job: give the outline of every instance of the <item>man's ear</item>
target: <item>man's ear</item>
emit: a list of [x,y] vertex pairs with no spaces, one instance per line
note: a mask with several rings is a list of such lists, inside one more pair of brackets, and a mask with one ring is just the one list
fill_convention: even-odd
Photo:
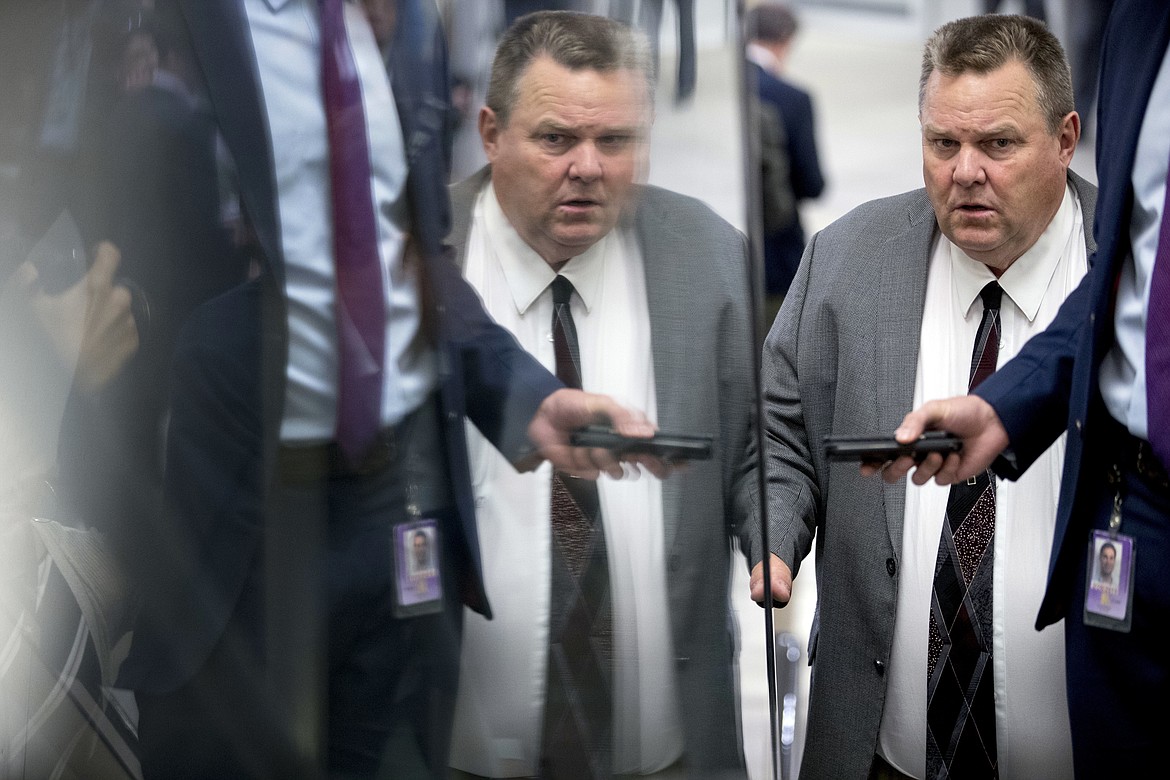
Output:
[[1066,167],[1070,164],[1080,139],[1081,133],[1081,121],[1079,115],[1075,110],[1063,117],[1058,136],[1060,143],[1060,155]]
[[485,106],[480,109],[478,117],[478,128],[483,146],[488,162],[494,162],[497,152],[501,127],[496,114],[491,108]]

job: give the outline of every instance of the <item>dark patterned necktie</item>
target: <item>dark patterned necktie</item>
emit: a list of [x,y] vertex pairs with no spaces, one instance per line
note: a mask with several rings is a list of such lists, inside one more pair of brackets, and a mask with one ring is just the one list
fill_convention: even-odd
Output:
[[1148,439],[1155,453],[1165,468],[1170,472],[1170,170],[1168,170],[1166,195],[1164,200],[1155,262],[1151,275],[1150,293],[1147,311],[1146,350],[1146,376]]
[[[954,484],[950,491],[935,570],[928,640],[928,721],[926,774],[928,778],[991,778],[998,777],[992,659],[992,585],[996,502],[995,479],[989,470],[963,483]],[[993,281],[980,292],[984,308],[973,351],[969,385],[971,389],[995,372],[1000,336],[999,306],[1003,289]]]
[[[551,520],[551,581],[548,668],[540,777],[561,778],[608,778],[612,776],[612,623],[608,564],[596,483],[555,473],[552,479]],[[554,310],[552,323],[557,375],[568,387],[581,389],[580,353],[569,304],[573,289],[568,279],[558,275],[552,284]]]
[[322,83],[328,130],[334,259],[337,289],[335,316],[338,335],[339,382],[338,387],[337,442],[351,463],[359,463],[372,443],[380,427],[385,331],[385,298],[377,240],[377,229],[371,192],[371,169],[360,85],[343,20],[343,0],[320,0]]

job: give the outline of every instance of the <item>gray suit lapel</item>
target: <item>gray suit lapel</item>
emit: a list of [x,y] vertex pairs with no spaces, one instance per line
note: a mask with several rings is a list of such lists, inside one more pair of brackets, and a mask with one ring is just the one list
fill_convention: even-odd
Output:
[[[692,408],[691,396],[687,393],[686,360],[682,351],[688,330],[687,321],[702,314],[688,309],[687,302],[694,300],[691,267],[701,260],[692,256],[693,248],[688,246],[676,235],[660,227],[670,221],[662,211],[662,204],[651,189],[643,189],[637,197],[638,206],[633,222],[636,237],[643,256],[651,337],[659,429],[683,432],[686,421],[699,419],[699,410]],[[663,481],[663,507],[665,552],[671,555],[682,509],[682,478],[676,477]],[[705,433],[709,431],[686,431],[693,433]]]
[[452,209],[451,229],[446,241],[455,249],[455,259],[461,269],[465,266],[466,247],[469,236],[474,202],[484,183],[490,179],[491,173],[490,166],[485,166],[467,178],[449,187]]
[[[922,316],[932,240],[936,231],[934,215],[924,190],[907,211],[905,229],[888,237],[886,241],[874,246],[874,254],[884,265],[879,289],[874,296],[874,305],[879,307],[877,319],[879,336],[875,341],[879,353],[873,356],[879,378],[874,397],[876,407],[873,419],[877,421],[877,434],[891,434],[912,407],[920,340]],[[900,482],[892,485],[883,485],[884,502],[891,543],[895,551],[901,551],[906,486]]]

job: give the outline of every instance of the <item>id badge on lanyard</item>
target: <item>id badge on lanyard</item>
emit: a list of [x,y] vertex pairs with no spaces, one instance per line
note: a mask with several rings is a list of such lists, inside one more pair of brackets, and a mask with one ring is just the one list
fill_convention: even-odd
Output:
[[1119,468],[1114,466],[1109,480],[1115,491],[1112,513],[1107,530],[1094,530],[1090,533],[1087,554],[1085,598],[1083,620],[1085,625],[1127,633],[1131,630],[1136,552],[1137,545],[1134,537],[1120,533],[1123,503],[1122,482]]

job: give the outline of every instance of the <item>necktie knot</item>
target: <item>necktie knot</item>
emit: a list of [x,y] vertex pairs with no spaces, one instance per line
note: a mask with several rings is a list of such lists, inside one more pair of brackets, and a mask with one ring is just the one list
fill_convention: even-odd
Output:
[[569,305],[574,288],[571,282],[565,277],[561,275],[557,275],[551,284],[554,305]]
[[999,310],[1003,291],[1001,286],[995,280],[987,284],[980,292],[980,296],[983,302],[984,310]]

